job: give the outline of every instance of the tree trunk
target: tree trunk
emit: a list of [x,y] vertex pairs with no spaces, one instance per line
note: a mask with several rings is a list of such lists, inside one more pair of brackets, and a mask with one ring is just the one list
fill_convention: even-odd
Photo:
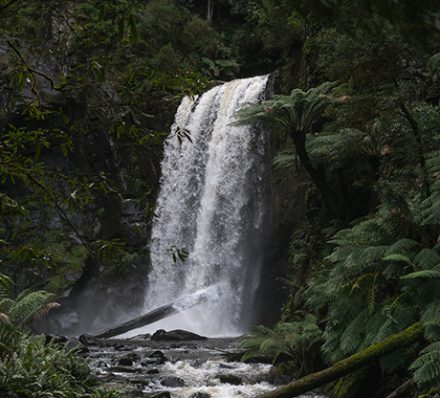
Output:
[[193,294],[193,295],[179,299],[172,303],[162,306],[143,315],[130,320],[118,325],[95,334],[91,337],[98,338],[110,338],[150,324],[162,319],[191,308],[202,303],[206,300],[206,296],[197,292]]
[[315,389],[338,379],[377,360],[382,357],[395,351],[413,344],[422,339],[424,332],[422,324],[419,322],[412,325],[403,331],[388,337],[380,343],[376,343],[347,358],[340,361],[328,368],[318,372],[311,374],[280,388],[270,392],[261,395],[257,398],[292,398]]
[[342,201],[329,185],[323,173],[314,167],[309,157],[305,147],[305,139],[304,135],[292,130],[291,134],[295,147],[297,153],[303,165],[321,194],[324,204],[333,215],[340,218],[343,218],[343,205]]
[[175,309],[174,304],[165,305],[139,317],[135,318],[111,328],[105,330],[93,335],[93,337],[100,338],[110,338],[147,325],[169,316],[170,316],[179,312],[176,308]]
[[423,142],[421,137],[418,124],[416,120],[410,112],[403,101],[402,101],[400,105],[402,112],[410,125],[411,126],[416,143],[419,163],[422,173],[423,185],[423,189],[426,197],[429,197],[430,193],[429,175],[424,154]]

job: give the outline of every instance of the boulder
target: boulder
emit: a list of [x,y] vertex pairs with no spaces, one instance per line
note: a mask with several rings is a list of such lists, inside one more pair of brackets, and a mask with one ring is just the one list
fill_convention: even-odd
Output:
[[104,370],[108,372],[131,373],[133,373],[140,372],[140,369],[136,369],[130,366],[126,366],[118,365],[120,366],[116,366],[105,368]]
[[217,376],[220,380],[221,383],[227,384],[238,385],[242,384],[242,382],[241,378],[235,375],[231,374],[221,374]]
[[142,396],[145,398],[171,398],[171,397],[170,393],[166,391],[161,391],[163,392],[159,392],[147,393]]
[[211,395],[207,393],[201,392],[195,392],[197,393],[193,393],[189,398],[211,398]]
[[133,352],[132,353],[128,353],[119,358],[118,363],[120,365],[125,366],[129,366],[133,365],[134,362],[139,360],[140,359],[138,354]]
[[203,340],[207,340],[207,337],[198,335],[194,333],[187,331],[178,329],[170,331],[166,331],[162,329],[159,329],[152,335],[151,340],[154,341],[180,341]]
[[184,380],[176,376],[167,376],[161,380],[161,384],[166,387],[183,387],[185,384]]
[[136,335],[132,337],[131,337],[127,340],[147,340],[151,338],[151,334],[147,333],[146,334],[142,334]]
[[157,365],[161,365],[165,363],[168,359],[161,351],[157,350],[158,351],[155,351],[142,361],[142,365],[144,366]]

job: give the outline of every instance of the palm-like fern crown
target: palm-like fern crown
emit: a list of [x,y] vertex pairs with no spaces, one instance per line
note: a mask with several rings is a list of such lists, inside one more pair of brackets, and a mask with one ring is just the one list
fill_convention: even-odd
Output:
[[261,123],[269,127],[277,129],[287,133],[304,134],[311,131],[313,121],[325,111],[330,104],[334,103],[335,99],[329,94],[335,85],[328,82],[307,91],[299,89],[294,89],[290,95],[279,95],[275,96],[270,100],[264,101],[260,104],[250,105],[238,111],[236,124],[241,125]]

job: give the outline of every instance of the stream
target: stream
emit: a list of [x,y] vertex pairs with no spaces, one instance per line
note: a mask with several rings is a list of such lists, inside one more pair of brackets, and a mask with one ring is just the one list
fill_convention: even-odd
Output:
[[[86,355],[95,376],[108,387],[120,388],[121,384],[126,385],[126,397],[185,398],[231,398],[238,397],[247,398],[255,397],[259,394],[276,388],[275,380],[271,380],[271,365],[263,363],[244,363],[237,360],[239,356],[239,338],[212,338],[207,340],[197,341],[162,341],[119,339],[98,341],[99,343],[89,345]],[[307,395],[308,397],[320,397],[316,395]]]

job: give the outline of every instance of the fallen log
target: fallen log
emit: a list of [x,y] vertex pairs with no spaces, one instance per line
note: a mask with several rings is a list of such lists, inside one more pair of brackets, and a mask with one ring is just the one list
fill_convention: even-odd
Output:
[[116,326],[97,333],[92,336],[98,338],[108,338],[116,336],[155,322],[179,312],[174,306],[174,303],[172,303],[158,308],[143,315],[123,323]]
[[398,333],[390,336],[381,342],[372,345],[347,358],[340,361],[328,368],[318,372],[310,374],[282,387],[272,391],[262,394],[257,398],[293,398],[327,384],[340,378],[356,370],[361,368],[378,359],[399,349],[406,347],[415,343],[423,338],[423,325],[419,322]]
[[207,297],[205,293],[207,291],[205,290],[194,293],[194,294],[180,299],[176,301],[153,310],[145,314],[120,324],[87,337],[98,338],[109,338],[117,336],[130,331],[150,324],[180,312],[182,312],[206,301]]

